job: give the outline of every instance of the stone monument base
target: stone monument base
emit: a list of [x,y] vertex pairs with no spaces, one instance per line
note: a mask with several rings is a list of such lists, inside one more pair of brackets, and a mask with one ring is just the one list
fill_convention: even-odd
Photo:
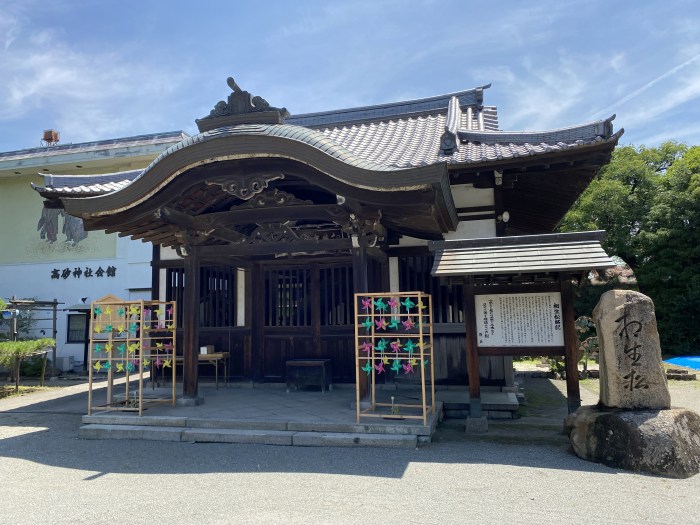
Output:
[[611,467],[654,474],[674,478],[688,478],[700,472],[700,414],[687,409],[675,408],[663,410],[637,410],[607,409],[594,406],[585,406],[568,416],[565,422],[565,430],[577,455],[583,459],[604,464]]

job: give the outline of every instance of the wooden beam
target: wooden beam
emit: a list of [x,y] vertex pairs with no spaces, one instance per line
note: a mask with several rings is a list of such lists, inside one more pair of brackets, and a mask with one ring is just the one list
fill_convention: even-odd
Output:
[[578,365],[578,339],[575,326],[574,299],[573,288],[570,275],[565,274],[560,274],[559,278],[561,287],[562,309],[562,324],[565,347],[565,363],[567,390],[567,401],[569,414],[575,411],[581,406]]
[[203,220],[201,216],[194,216],[166,207],[162,207],[154,212],[154,217],[164,222],[178,226],[184,229],[203,232],[208,236],[234,243],[245,241],[248,237],[233,230],[218,227],[214,227]]
[[238,225],[283,222],[297,220],[345,220],[349,218],[349,213],[337,205],[327,205],[307,204],[276,207],[233,209],[229,211],[212,213],[199,215],[196,220],[204,226],[215,227],[229,227]]
[[268,255],[309,252],[342,250],[351,248],[351,239],[328,239],[330,240],[312,241],[278,242],[213,246],[206,246],[200,247],[200,253],[202,257],[220,255],[243,256]]
[[494,347],[478,348],[478,356],[530,356],[534,357],[543,356],[565,356],[565,347]]
[[200,310],[199,306],[200,286],[200,269],[198,247],[194,246],[189,248],[189,253],[185,260],[185,280],[183,314],[183,394],[185,398],[196,399],[198,394],[198,366]]
[[470,417],[476,418],[481,416],[480,384],[479,371],[478,347],[476,315],[473,278],[470,277],[469,281],[463,287],[466,340],[467,364],[469,384],[470,406]]

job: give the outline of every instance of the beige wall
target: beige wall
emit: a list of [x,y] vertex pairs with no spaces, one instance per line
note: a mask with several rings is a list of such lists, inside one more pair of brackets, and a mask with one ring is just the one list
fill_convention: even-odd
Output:
[[[43,186],[43,177],[18,176],[0,179],[0,259],[0,264],[8,264],[112,258],[116,256],[116,234],[107,235],[100,231],[92,232],[82,232],[81,224],[76,225],[74,219],[66,217],[61,210],[48,211],[43,209],[43,200],[30,186],[30,181]],[[43,217],[44,228],[38,227]]]

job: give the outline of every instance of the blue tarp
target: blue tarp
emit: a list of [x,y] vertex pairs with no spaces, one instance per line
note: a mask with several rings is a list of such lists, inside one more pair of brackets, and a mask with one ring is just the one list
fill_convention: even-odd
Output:
[[677,357],[666,360],[663,362],[678,366],[681,366],[694,369],[696,370],[700,370],[700,356],[689,356],[685,357]]

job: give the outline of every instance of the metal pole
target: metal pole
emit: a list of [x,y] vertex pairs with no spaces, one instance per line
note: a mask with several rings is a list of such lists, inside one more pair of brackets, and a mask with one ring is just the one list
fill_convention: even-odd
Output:
[[57,305],[58,303],[57,298],[54,298],[52,308],[53,306],[52,331],[52,338],[54,339],[55,343],[52,350],[52,371],[51,375],[52,379],[56,377],[56,351],[57,323]]

